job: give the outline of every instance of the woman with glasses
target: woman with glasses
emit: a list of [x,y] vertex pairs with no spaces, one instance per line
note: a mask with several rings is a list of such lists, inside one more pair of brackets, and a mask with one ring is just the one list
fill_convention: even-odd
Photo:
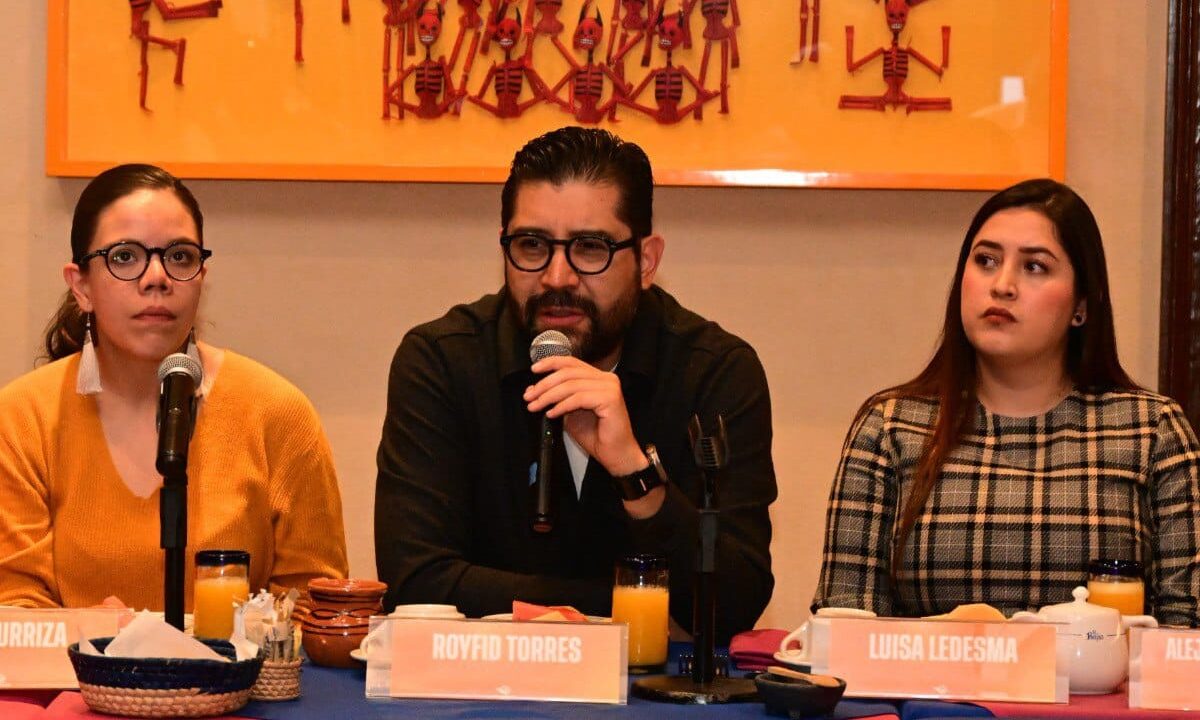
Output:
[[[186,353],[203,367],[188,463],[188,550],[235,549],[250,552],[250,588],[304,588],[313,577],[346,575],[347,567],[339,492],[329,447],[313,408],[300,391],[269,369],[245,357],[195,340],[195,322],[211,251],[203,247],[203,217],[193,194],[167,171],[148,165],[120,165],[99,175],[84,189],[75,208],[71,232],[72,259],[62,269],[69,290],[46,333],[46,351],[51,361],[0,389],[0,582],[0,605],[87,607],[114,595],[132,607],[162,608],[164,554],[160,548],[158,492],[163,480],[156,470],[159,365],[169,354]],[[190,609],[192,571],[188,571],[186,598]]]
[[847,438],[831,492],[822,573],[812,608],[846,605],[898,616],[941,614],[967,603],[989,603],[1006,614],[1072,600],[1072,588],[1086,583],[1091,560],[1138,561],[1144,570],[1147,610],[1165,624],[1200,625],[1200,443],[1178,403],[1135,385],[1118,360],[1104,253],[1096,220],[1084,201],[1069,188],[1052,180],[1030,180],[993,195],[976,214],[961,246],[938,348],[926,368],[911,381],[875,394],[860,409]]

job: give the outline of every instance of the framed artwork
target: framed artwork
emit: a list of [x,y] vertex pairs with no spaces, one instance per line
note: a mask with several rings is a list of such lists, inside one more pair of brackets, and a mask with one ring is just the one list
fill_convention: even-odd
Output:
[[139,0],[100,2],[49,0],[46,163],[50,175],[88,176],[119,162],[152,161],[186,177],[461,182],[502,182],[515,149],[539,133],[570,123],[603,127],[642,145],[653,159],[658,184],[902,188],[995,189],[1032,176],[1064,176],[1068,0],[330,0]]
[[1158,391],[1179,401],[1194,428],[1200,428],[1200,200],[1200,149],[1196,142],[1200,129],[1200,90],[1195,81],[1200,69],[1200,26],[1193,21],[1200,13],[1200,0],[1169,0],[1166,129],[1167,160],[1164,175],[1163,232],[1161,291],[1159,375]]

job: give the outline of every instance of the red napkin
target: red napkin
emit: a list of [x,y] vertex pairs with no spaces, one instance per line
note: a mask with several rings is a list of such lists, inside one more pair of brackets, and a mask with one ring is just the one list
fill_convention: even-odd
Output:
[[529,621],[533,620],[575,622],[587,622],[586,616],[570,606],[543,606],[514,600],[512,608],[513,621]]
[[739,633],[732,638],[729,649],[729,654],[738,669],[749,671],[764,671],[768,666],[778,664],[774,657],[779,648],[779,644],[789,632],[785,630],[775,629],[760,629]]

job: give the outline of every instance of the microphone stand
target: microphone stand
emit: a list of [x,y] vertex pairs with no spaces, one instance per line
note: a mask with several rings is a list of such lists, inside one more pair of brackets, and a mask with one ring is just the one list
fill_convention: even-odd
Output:
[[[164,551],[164,614],[166,622],[182,631],[184,627],[184,601],[187,535],[187,451],[194,419],[195,406],[192,391],[194,377],[187,374],[188,382],[182,386],[186,400],[183,407],[173,406],[165,391],[160,399],[159,414],[159,445],[156,461],[156,470],[163,476],[164,482],[160,492],[160,546]],[[182,437],[182,447],[177,443]]]
[[631,689],[634,695],[648,700],[686,704],[717,704],[757,700],[757,689],[753,680],[732,678],[718,674],[715,655],[716,583],[716,545],[720,513],[715,505],[716,478],[728,463],[728,445],[723,416],[718,414],[716,435],[705,436],[698,416],[694,414],[688,427],[694,458],[703,478],[703,503],[699,513],[698,549],[694,579],[693,630],[693,655],[690,675],[659,676],[636,681]]
[[173,471],[164,473],[164,483],[160,493],[160,547],[164,550],[165,558],[164,587],[164,612],[166,622],[182,631],[184,627],[184,599],[187,533],[187,475],[186,468],[178,472]]

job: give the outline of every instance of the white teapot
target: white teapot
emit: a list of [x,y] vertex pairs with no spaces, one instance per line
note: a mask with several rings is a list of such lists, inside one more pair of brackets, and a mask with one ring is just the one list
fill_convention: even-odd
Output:
[[1112,692],[1126,679],[1128,671],[1128,646],[1126,632],[1130,627],[1158,627],[1155,618],[1146,615],[1123,616],[1115,609],[1086,602],[1090,591],[1080,585],[1072,591],[1073,602],[1050,605],[1040,608],[1037,613],[1019,612],[1012,617],[1013,621],[1066,623],[1059,626],[1057,640],[1058,664],[1069,663],[1069,686],[1071,694],[1103,694]]

